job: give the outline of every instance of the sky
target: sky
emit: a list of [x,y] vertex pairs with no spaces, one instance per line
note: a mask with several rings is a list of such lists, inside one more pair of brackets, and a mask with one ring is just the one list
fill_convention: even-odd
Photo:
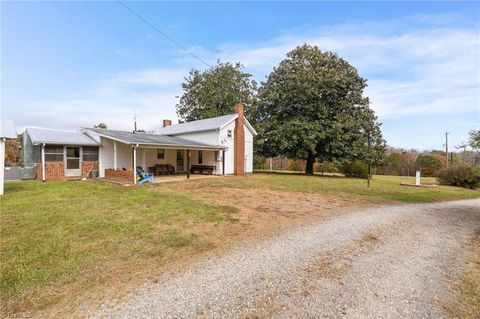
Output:
[[[289,51],[304,43],[318,46],[321,50],[335,52],[350,62],[369,83],[365,92],[381,123],[384,136],[390,146],[426,150],[444,148],[445,132],[449,132],[449,145],[458,145],[469,136],[467,131],[480,128],[480,2],[275,2],[123,2],[166,35],[212,66],[219,59],[224,62],[241,62],[257,82],[262,82]],[[182,91],[181,84],[191,68],[204,70],[208,67],[177,46],[115,1],[89,2],[2,2],[1,7],[1,117],[14,121],[19,129],[31,126],[64,129],[75,129],[106,121],[110,129],[132,130],[135,114],[140,128],[151,130],[158,128],[165,117],[176,122],[175,106]]]

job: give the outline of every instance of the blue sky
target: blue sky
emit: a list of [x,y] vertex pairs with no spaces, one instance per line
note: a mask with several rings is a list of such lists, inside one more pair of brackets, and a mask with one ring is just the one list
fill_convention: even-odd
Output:
[[[480,128],[480,4],[475,2],[358,2],[124,2],[129,6],[192,52],[213,65],[217,59],[242,62],[256,80],[262,81],[288,51],[303,43],[316,44],[322,49],[336,52],[353,64],[368,81],[369,86],[365,93],[372,100],[372,107],[379,117],[387,143],[396,147],[425,149],[442,148],[445,131],[449,131],[452,146],[467,138],[467,131]],[[132,129],[132,118],[136,112],[140,127],[149,130],[159,126],[163,117],[176,120],[175,106],[183,78],[191,68],[205,69],[204,65],[178,48],[115,2],[1,2],[1,94],[2,118],[14,120],[19,127],[34,126],[71,129],[106,121],[111,129]]]

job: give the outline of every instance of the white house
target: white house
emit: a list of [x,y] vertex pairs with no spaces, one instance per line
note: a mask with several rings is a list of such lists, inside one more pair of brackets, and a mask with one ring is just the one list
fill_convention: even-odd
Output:
[[152,134],[94,128],[85,128],[80,131],[61,131],[33,128],[26,128],[24,139],[24,161],[32,163],[31,167],[35,167],[32,173],[38,180],[59,180],[88,177],[92,171],[107,179],[137,183],[137,176],[134,168],[138,167],[156,174],[172,174],[184,173],[189,177],[190,173],[207,173],[221,175],[231,174],[240,175],[253,172],[253,138],[257,133],[243,115],[243,106],[237,103],[234,114],[173,125],[168,119],[163,121],[164,127]]
[[17,138],[16,130],[12,121],[0,121],[0,195],[4,195],[4,182],[5,166],[4,168],[5,162],[5,143],[6,139],[13,138]]

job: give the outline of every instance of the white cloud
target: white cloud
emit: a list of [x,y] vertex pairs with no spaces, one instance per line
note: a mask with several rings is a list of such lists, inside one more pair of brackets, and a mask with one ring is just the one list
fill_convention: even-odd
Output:
[[149,130],[158,126],[164,118],[176,119],[174,106],[177,101],[175,97],[181,93],[180,84],[187,70],[157,69],[151,69],[135,72],[125,72],[100,76],[93,84],[93,88],[83,94],[83,98],[64,100],[46,100],[30,102],[22,108],[24,114],[18,114],[30,120],[34,119],[36,125],[42,125],[48,127],[66,128],[91,126],[99,122],[106,122],[113,129],[131,129],[133,125],[133,118],[136,113],[138,123],[140,128]]
[[[301,33],[288,35],[253,47],[231,44],[222,46],[219,53],[211,52],[220,56],[223,60],[240,61],[261,81],[284,56],[286,52],[303,43],[315,44],[322,49],[336,52],[357,67],[361,75],[369,79],[369,86],[366,91],[372,102],[372,106],[381,118],[389,118],[413,114],[421,114],[478,111],[480,79],[480,32],[476,29],[459,29],[451,28],[411,30],[407,32],[391,34],[377,34],[377,30],[371,28],[373,24],[353,26],[341,26],[311,31],[306,36]],[[382,25],[376,25],[379,29]]]
[[[432,114],[453,114],[479,111],[480,99],[480,34],[477,28],[448,28],[443,25],[440,29],[437,25],[448,21],[448,15],[436,16],[417,16],[385,24],[375,23],[336,25],[325,28],[303,30],[299,29],[262,43],[226,43],[214,49],[207,49],[199,46],[191,48],[194,53],[212,63],[218,58],[224,61],[241,61],[257,80],[263,80],[288,51],[303,43],[316,44],[322,49],[336,52],[357,67],[361,75],[370,80],[366,93],[371,99],[373,106],[381,120],[413,115]],[[154,127],[164,118],[176,119],[174,107],[176,100],[175,96],[181,94],[181,84],[192,65],[201,65],[181,52],[171,64],[183,66],[178,68],[157,68],[104,75],[93,81],[91,90],[83,93],[83,98],[63,101],[38,101],[31,103],[24,110],[32,119],[32,109],[37,124],[51,125],[52,123],[66,127],[91,125],[103,120],[113,128],[127,129],[132,127],[131,119],[136,110],[140,124],[147,129]],[[420,27],[408,27],[413,20],[422,22]]]

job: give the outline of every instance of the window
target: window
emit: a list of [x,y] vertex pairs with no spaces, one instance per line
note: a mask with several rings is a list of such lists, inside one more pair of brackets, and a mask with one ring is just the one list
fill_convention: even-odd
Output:
[[63,147],[64,146],[50,145],[46,145],[45,148],[45,161],[63,161],[64,152]]
[[164,159],[165,157],[165,149],[157,149],[157,159]]
[[203,164],[203,151],[198,151],[198,164]]
[[227,136],[228,138],[232,138],[232,130],[227,130]]
[[98,147],[85,147],[87,146],[83,147],[83,161],[98,161],[99,155],[98,156],[99,150],[98,152]]

